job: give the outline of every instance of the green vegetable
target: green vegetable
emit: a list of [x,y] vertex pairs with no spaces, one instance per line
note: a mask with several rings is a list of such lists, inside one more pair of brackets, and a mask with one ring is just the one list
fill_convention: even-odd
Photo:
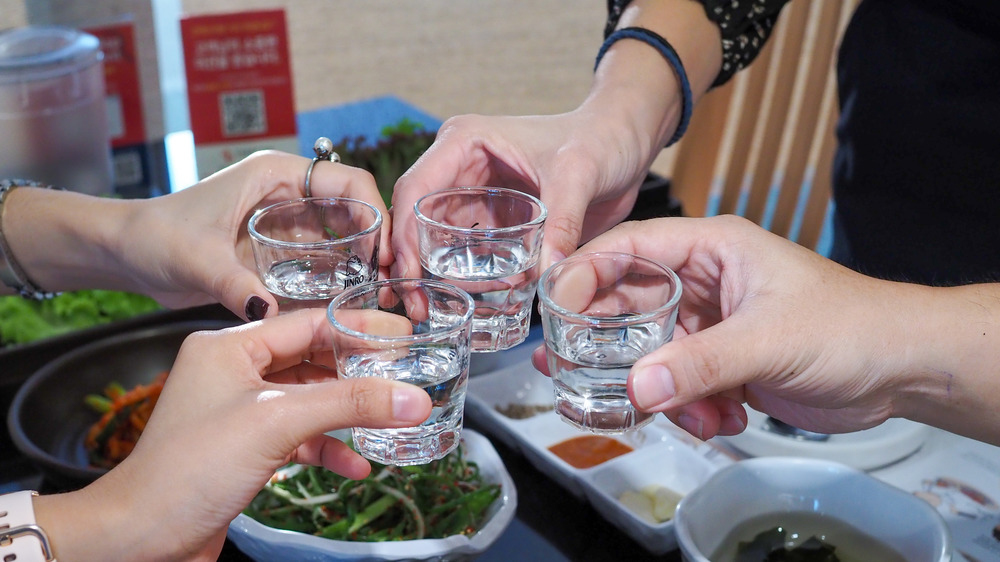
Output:
[[112,409],[112,400],[103,396],[95,394],[89,394],[84,397],[84,402],[97,413],[106,413]]
[[105,387],[104,392],[108,398],[113,399],[123,396],[127,393],[127,389],[124,388],[120,383],[116,381],[112,381]]
[[393,188],[397,179],[412,166],[421,155],[428,149],[435,139],[436,133],[432,131],[427,131],[417,122],[404,118],[394,125],[384,127],[381,131],[381,136],[373,146],[367,144],[365,137],[345,138],[333,148],[342,157],[342,161],[346,164],[364,169],[372,173],[386,206],[390,206]]
[[347,530],[348,536],[356,533],[362,528],[370,523],[388,511],[390,508],[400,500],[392,495],[386,494],[374,502],[370,503],[367,507],[355,517]]
[[458,534],[473,535],[484,522],[487,509],[501,495],[500,485],[483,481],[476,463],[467,461],[461,447],[441,460],[418,466],[398,467],[373,464],[373,473],[363,480],[350,480],[320,467],[290,465],[269,482],[243,513],[268,526],[312,534],[336,540],[377,541],[440,538]]
[[98,290],[63,292],[51,299],[37,301],[14,296],[0,296],[0,342],[4,345],[24,344],[82,329],[158,310],[162,308],[156,301],[146,296],[118,291]]

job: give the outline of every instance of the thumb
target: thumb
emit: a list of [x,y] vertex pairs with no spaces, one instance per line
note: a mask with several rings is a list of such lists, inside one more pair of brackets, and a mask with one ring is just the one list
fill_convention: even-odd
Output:
[[298,439],[303,440],[330,429],[356,427],[379,428],[398,428],[418,425],[428,419],[431,413],[432,404],[427,392],[411,384],[374,377],[364,377],[353,379],[339,379],[326,382],[295,386],[287,390],[290,397],[295,400],[298,407],[290,406],[285,411],[295,412],[294,428],[299,432]]
[[629,399],[642,411],[661,411],[675,409],[721,393],[742,400],[743,385],[768,370],[765,365],[773,366],[773,352],[761,358],[756,345],[758,332],[734,316],[705,330],[677,338],[637,361],[631,370],[628,383]]

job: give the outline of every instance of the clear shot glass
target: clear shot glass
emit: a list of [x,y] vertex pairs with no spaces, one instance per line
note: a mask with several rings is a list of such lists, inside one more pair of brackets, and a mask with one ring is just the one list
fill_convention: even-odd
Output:
[[474,352],[490,352],[508,349],[524,341],[527,337],[538,278],[538,262],[547,210],[537,198],[517,190],[493,187],[461,187],[442,190],[426,195],[417,201],[414,208],[418,227],[420,259],[424,277],[448,282],[467,291],[475,301],[472,344]]
[[421,464],[444,457],[460,443],[470,359],[471,332],[474,304],[467,292],[448,284],[427,279],[391,279],[351,288],[334,298],[329,307],[327,316],[333,333],[333,347],[338,375],[343,378],[378,377],[406,382],[423,388],[431,398],[433,407],[430,417],[419,426],[398,429],[352,428],[352,438],[355,449],[366,458],[382,464],[399,466]]
[[278,302],[279,314],[305,308],[325,308],[333,297],[348,288],[376,280],[378,274],[379,244],[383,217],[376,207],[360,200],[333,197],[329,198],[303,198],[282,202],[260,209],[253,214],[248,223],[254,257],[259,277]]
[[626,388],[628,374],[634,362],[672,339],[682,289],[679,278],[672,270],[652,260],[624,253],[598,252],[574,255],[553,265],[541,276],[538,291],[548,368],[554,384],[555,410],[565,421],[578,428],[597,433],[620,433],[641,427],[652,420],[653,414],[637,411],[629,400]]

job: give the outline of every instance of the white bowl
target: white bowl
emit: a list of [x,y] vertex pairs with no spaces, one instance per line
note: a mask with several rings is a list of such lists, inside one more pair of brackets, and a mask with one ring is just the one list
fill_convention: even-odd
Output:
[[924,500],[844,464],[825,460],[784,457],[769,457],[744,460],[719,470],[707,482],[680,500],[675,517],[675,529],[683,558],[691,562],[707,562],[733,528],[748,520],[764,514],[811,512],[841,521],[895,550],[908,562],[943,562],[952,560],[953,544],[949,529],[940,514]]
[[444,538],[385,542],[359,542],[331,540],[312,535],[269,527],[241,513],[230,525],[227,535],[241,551],[259,562],[279,560],[318,561],[379,561],[470,560],[483,553],[503,533],[514,517],[517,503],[516,488],[500,457],[485,437],[471,430],[463,429],[462,440],[467,459],[478,463],[484,481],[501,484],[501,495],[489,508],[487,521],[479,531],[472,536],[458,535]]

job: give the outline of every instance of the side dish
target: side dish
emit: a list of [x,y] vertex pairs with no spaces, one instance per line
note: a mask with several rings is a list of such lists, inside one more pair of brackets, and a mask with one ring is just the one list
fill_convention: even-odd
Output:
[[0,296],[0,346],[25,344],[74,331],[163,309],[156,301],[146,296],[119,291],[101,290],[82,290],[61,293],[51,299],[37,300],[25,299],[18,296]]
[[168,372],[164,371],[157,376],[154,381],[147,385],[139,385],[129,390],[114,382],[108,385],[101,394],[89,394],[84,399],[88,406],[103,415],[89,430],[84,442],[91,463],[95,466],[111,469],[125,459],[135,446],[153,410],[165,382]]
[[462,446],[444,458],[425,465],[398,467],[373,464],[373,473],[363,480],[350,480],[323,468],[303,465],[289,465],[278,472],[243,512],[263,524],[276,528],[311,534],[331,539],[373,542],[433,538],[475,534],[485,522],[488,507],[501,495],[500,485],[484,482],[477,464],[466,459]]
[[583,469],[596,466],[611,459],[633,451],[632,447],[610,437],[599,435],[583,435],[571,438],[548,447],[551,452],[575,468]]
[[619,500],[631,511],[646,521],[655,525],[672,519],[682,495],[668,488],[655,484],[651,484],[638,491],[632,490],[627,490],[620,495]]

